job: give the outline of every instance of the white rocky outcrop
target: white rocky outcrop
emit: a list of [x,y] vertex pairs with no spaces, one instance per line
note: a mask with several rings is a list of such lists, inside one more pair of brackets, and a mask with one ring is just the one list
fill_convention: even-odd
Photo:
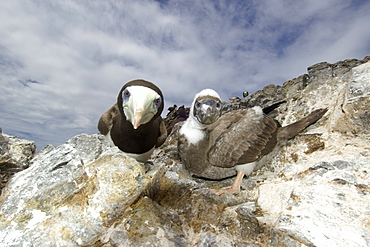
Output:
[[[287,101],[271,113],[284,125],[299,119],[315,109],[326,107],[328,111],[323,118],[289,142],[271,163],[244,179],[241,192],[235,195],[225,194],[220,197],[210,192],[209,188],[231,185],[232,179],[210,181],[190,177],[178,157],[176,143],[176,128],[163,146],[155,151],[150,162],[144,164],[127,157],[116,148],[111,148],[101,135],[79,135],[72,138],[66,143],[57,147],[48,146],[35,155],[31,152],[21,162],[28,168],[15,174],[2,192],[0,199],[0,244],[6,246],[244,246],[370,246],[370,84],[370,62],[349,59],[335,64],[320,63],[310,67],[307,74],[287,82],[282,87],[271,85],[239,101],[228,104],[225,109],[230,110],[279,101]],[[13,138],[6,135],[0,142],[7,151],[6,157],[10,157],[8,142]]]

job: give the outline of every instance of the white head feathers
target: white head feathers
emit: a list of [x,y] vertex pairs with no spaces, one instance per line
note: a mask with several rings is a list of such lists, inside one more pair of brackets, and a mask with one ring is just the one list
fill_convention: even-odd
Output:
[[194,116],[194,105],[196,101],[199,97],[206,96],[210,96],[215,97],[219,99],[221,99],[218,93],[212,89],[203,89],[203,90],[196,94],[192,103],[190,110],[189,116],[180,130],[180,134],[182,134],[186,136],[188,140],[191,144],[195,144],[203,138],[205,134],[203,133],[203,129],[207,126],[205,126],[198,121]]
[[203,90],[196,94],[193,100],[192,104],[190,108],[190,111],[189,118],[192,117],[195,121],[196,119],[194,117],[194,105],[197,99],[202,96],[210,96],[215,97],[221,100],[220,96],[219,95],[215,90],[211,89],[203,89]]
[[221,99],[219,95],[215,90],[211,89],[203,89],[203,90],[196,94],[193,101],[194,104],[194,102],[198,97],[205,96],[210,96],[215,97],[219,99]]

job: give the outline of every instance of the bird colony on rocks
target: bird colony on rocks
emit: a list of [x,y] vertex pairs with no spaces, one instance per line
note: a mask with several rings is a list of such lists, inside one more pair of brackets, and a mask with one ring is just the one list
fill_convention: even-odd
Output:
[[[1,194],[0,199],[0,242],[2,246],[262,246],[370,246],[370,139],[370,56],[362,60],[351,59],[332,64],[324,62],[309,67],[307,74],[286,82],[281,86],[269,85],[253,94],[244,93],[242,98],[235,97],[229,102],[223,102],[215,91],[208,89],[197,94],[190,108],[173,106],[163,121],[161,116],[164,98],[158,87],[144,80],[129,81],[120,91],[115,105],[102,115],[98,123],[99,135],[79,134],[58,147],[47,146],[37,153],[33,142],[0,133]],[[148,142],[143,141],[143,136],[148,136]]]

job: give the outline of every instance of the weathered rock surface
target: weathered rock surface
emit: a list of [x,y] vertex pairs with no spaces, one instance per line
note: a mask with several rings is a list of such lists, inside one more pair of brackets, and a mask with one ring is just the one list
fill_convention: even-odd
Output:
[[321,63],[310,67],[307,74],[287,82],[282,86],[271,85],[243,99],[226,104],[224,112],[258,104],[266,107],[277,102],[286,101],[271,113],[284,125],[299,119],[315,109],[325,107],[329,109],[325,116],[300,135],[290,141],[271,163],[244,179],[241,191],[237,195],[225,194],[220,197],[210,192],[209,188],[229,186],[233,180],[211,181],[190,177],[178,158],[177,149],[177,124],[164,145],[153,154],[151,162],[139,163],[123,154],[116,148],[109,147],[101,135],[78,135],[59,147],[47,146],[26,163],[30,167],[15,174],[0,197],[0,243],[5,246],[235,246],[370,246],[370,144],[370,112],[370,63],[366,57],[364,60],[346,60],[335,64]]
[[36,144],[32,141],[24,140],[17,137],[7,135],[2,133],[2,129],[0,127],[0,195],[2,189],[7,183],[10,177],[11,177],[16,173],[29,167],[29,162],[33,157],[35,153],[36,149]]

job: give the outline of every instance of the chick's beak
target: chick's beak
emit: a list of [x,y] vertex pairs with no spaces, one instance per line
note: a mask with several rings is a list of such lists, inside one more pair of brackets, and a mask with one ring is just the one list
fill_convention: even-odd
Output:
[[203,115],[204,113],[202,121],[205,125],[206,124],[212,123],[212,109],[211,107],[207,107],[204,112]]
[[206,116],[207,118],[211,117],[212,113],[212,108],[210,107],[208,107],[206,111]]

